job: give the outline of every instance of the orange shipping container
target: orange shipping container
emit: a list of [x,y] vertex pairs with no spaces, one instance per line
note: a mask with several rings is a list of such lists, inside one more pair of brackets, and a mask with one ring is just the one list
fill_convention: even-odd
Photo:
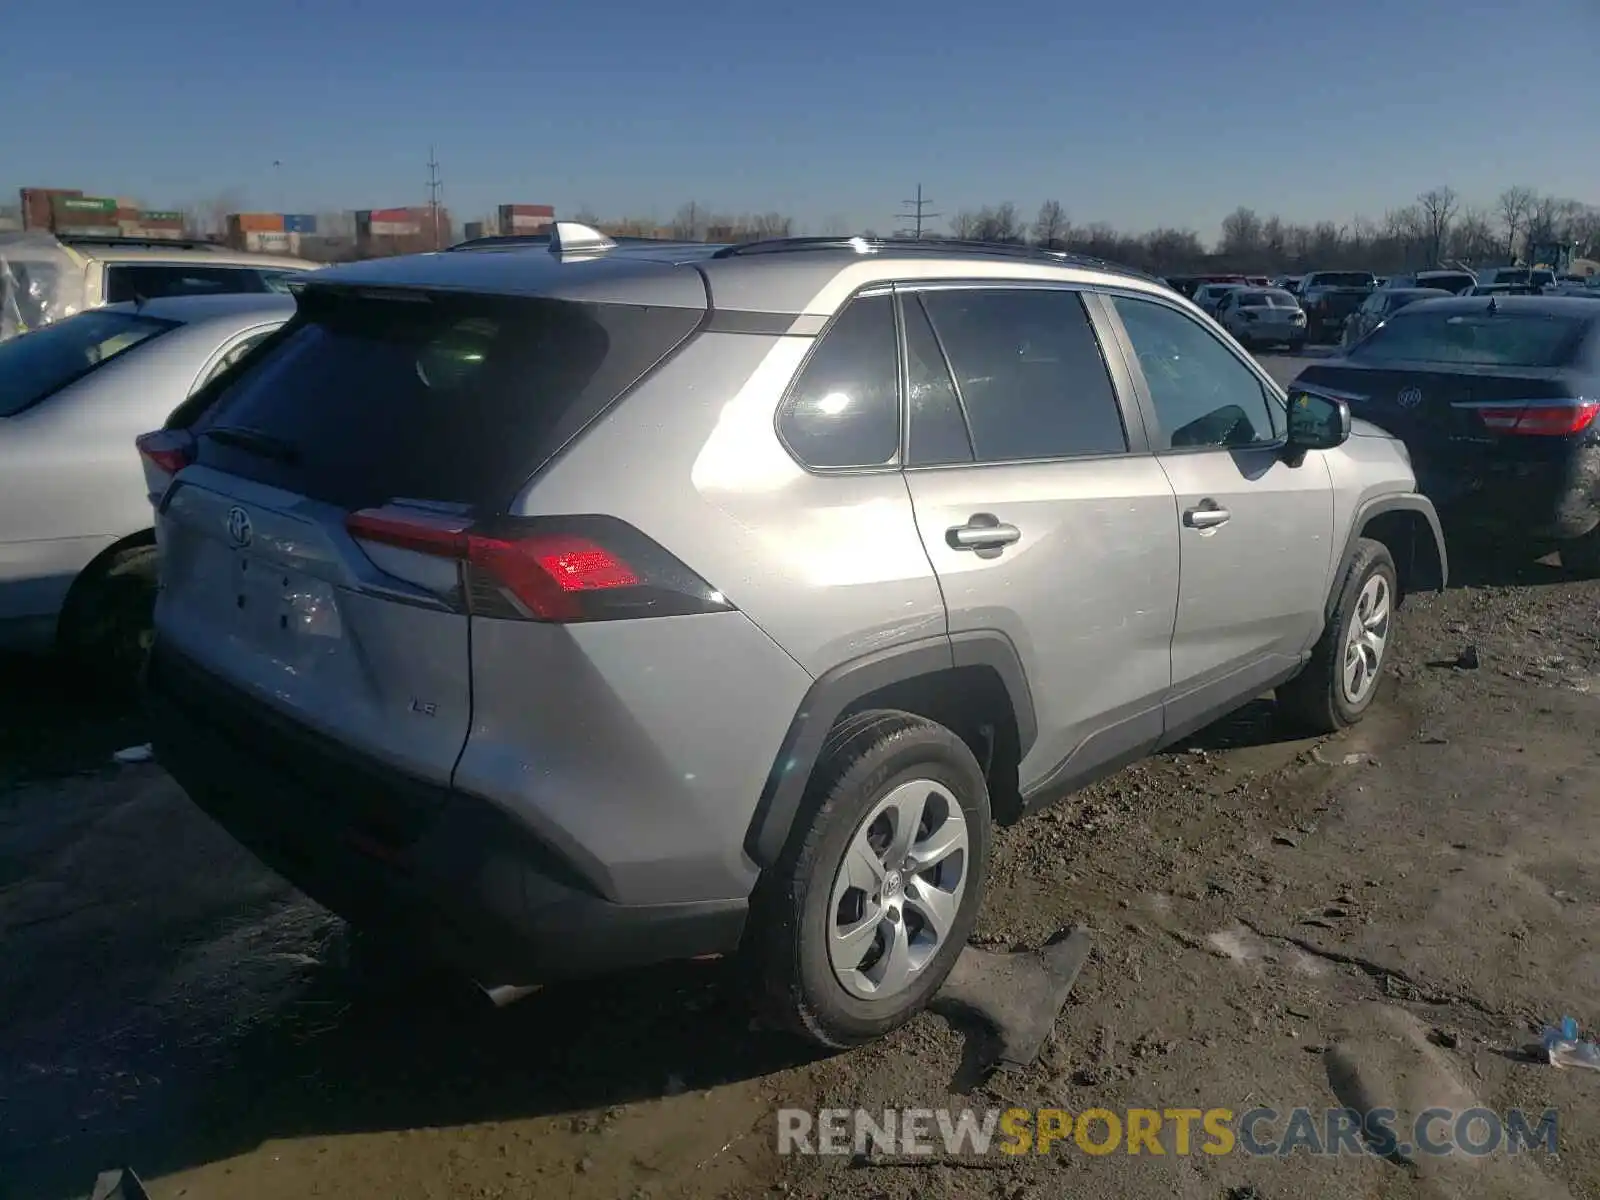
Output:
[[283,215],[279,213],[241,213],[229,215],[229,226],[243,233],[265,233],[282,232],[284,228]]

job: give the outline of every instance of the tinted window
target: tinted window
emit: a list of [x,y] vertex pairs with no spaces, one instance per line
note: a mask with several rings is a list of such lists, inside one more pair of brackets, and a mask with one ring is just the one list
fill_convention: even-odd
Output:
[[818,468],[875,466],[893,461],[899,446],[899,402],[897,337],[891,296],[883,295],[854,299],[820,339],[788,395],[779,420],[779,429],[790,450],[805,464]]
[[1127,440],[1111,380],[1083,302],[1075,292],[1052,290],[961,289],[929,292],[922,296],[932,323],[948,357],[971,428],[977,459],[992,462],[1126,452]]
[[1401,313],[1349,353],[1361,361],[1410,361],[1482,366],[1527,367],[1554,367],[1568,365],[1589,323],[1580,318],[1547,314],[1474,311],[1465,313],[1448,306],[1445,311],[1412,308]]
[[0,342],[0,418],[19,413],[137,346],[177,326],[173,323],[135,315],[94,310],[44,326],[33,332]]
[[216,379],[246,355],[249,351],[269,337],[274,330],[269,328],[252,334],[242,339],[228,350],[197,385],[197,389]]
[[217,266],[198,264],[115,264],[107,268],[107,303],[147,300],[168,296],[248,293],[252,294],[283,290],[269,286],[256,268]]
[[[546,458],[688,336],[702,315],[699,310],[437,295],[427,302],[333,296],[311,288],[301,299],[299,312],[283,334],[222,381],[223,389],[195,422],[202,463],[352,509],[400,498],[504,506]],[[266,454],[225,437],[229,428],[251,430]]]
[[1178,310],[1147,301],[1118,297],[1114,301],[1137,356],[1161,427],[1158,449],[1183,449],[1207,446],[1237,446],[1276,439],[1266,391],[1256,376],[1201,325]]
[[909,464],[930,465],[971,461],[973,454],[965,420],[947,366],[920,299],[913,295],[903,305],[907,354],[907,384],[910,414]]

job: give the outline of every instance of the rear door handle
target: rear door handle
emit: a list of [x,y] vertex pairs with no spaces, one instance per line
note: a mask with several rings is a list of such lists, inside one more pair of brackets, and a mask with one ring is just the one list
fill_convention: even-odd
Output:
[[965,525],[955,526],[947,530],[947,543],[955,550],[970,550],[997,549],[1020,541],[1020,531],[1016,526],[1002,523],[992,514],[979,513],[973,515]]
[[1207,500],[1199,506],[1185,511],[1183,515],[1183,523],[1188,527],[1200,530],[1214,529],[1226,523],[1231,517],[1231,512]]

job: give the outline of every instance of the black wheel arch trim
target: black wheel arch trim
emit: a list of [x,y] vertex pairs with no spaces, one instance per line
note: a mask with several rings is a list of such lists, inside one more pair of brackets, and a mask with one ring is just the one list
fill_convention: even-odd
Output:
[[1010,639],[1001,631],[977,630],[913,641],[852,659],[819,675],[807,691],[777,755],[744,839],[745,851],[763,868],[776,862],[786,844],[812,772],[829,733],[839,716],[863,697],[888,686],[965,667],[993,668],[1008,693],[1016,722],[1020,753],[1025,755],[1037,737],[1037,722],[1031,694],[1019,655]]
[[1367,524],[1375,517],[1394,512],[1408,512],[1418,514],[1424,519],[1432,534],[1438,563],[1437,577],[1425,579],[1417,590],[1445,590],[1448,583],[1449,569],[1448,553],[1442,527],[1433,503],[1425,496],[1415,493],[1400,493],[1375,497],[1357,508],[1330,587],[1327,609],[1330,616],[1337,602],[1344,568],[1350,561]]

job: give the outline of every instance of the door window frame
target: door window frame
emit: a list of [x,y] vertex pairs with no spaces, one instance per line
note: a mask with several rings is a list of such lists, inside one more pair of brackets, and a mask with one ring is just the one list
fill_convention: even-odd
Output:
[[[1287,398],[1283,389],[1253,358],[1220,338],[1203,322],[1156,293],[1109,285],[1094,286],[1106,325],[1110,328],[1121,350],[1150,438],[1151,452],[1159,456],[1248,451],[1282,453],[1287,441]],[[1273,429],[1274,439],[1240,446],[1205,445],[1189,447],[1159,447],[1159,440],[1165,432],[1131,339],[1113,301],[1120,298],[1145,302],[1166,308],[1195,326],[1243,367],[1261,386]]]
[[[1123,459],[1151,453],[1151,445],[1135,382],[1115,333],[1104,319],[1104,303],[1092,288],[1078,283],[1006,278],[954,278],[946,279],[918,279],[893,282],[899,345],[902,444],[899,457],[905,472],[949,471],[1094,462]],[[923,293],[954,290],[1072,292],[1080,298],[1109,377],[1111,389],[1125,432],[1127,448],[1121,451],[996,460],[978,460],[975,443],[971,446],[973,457],[961,462],[911,465],[908,460],[910,427],[909,362],[904,304]],[[957,404],[971,441],[972,424],[960,386],[950,366],[948,351],[934,327],[933,334],[946,365]]]

